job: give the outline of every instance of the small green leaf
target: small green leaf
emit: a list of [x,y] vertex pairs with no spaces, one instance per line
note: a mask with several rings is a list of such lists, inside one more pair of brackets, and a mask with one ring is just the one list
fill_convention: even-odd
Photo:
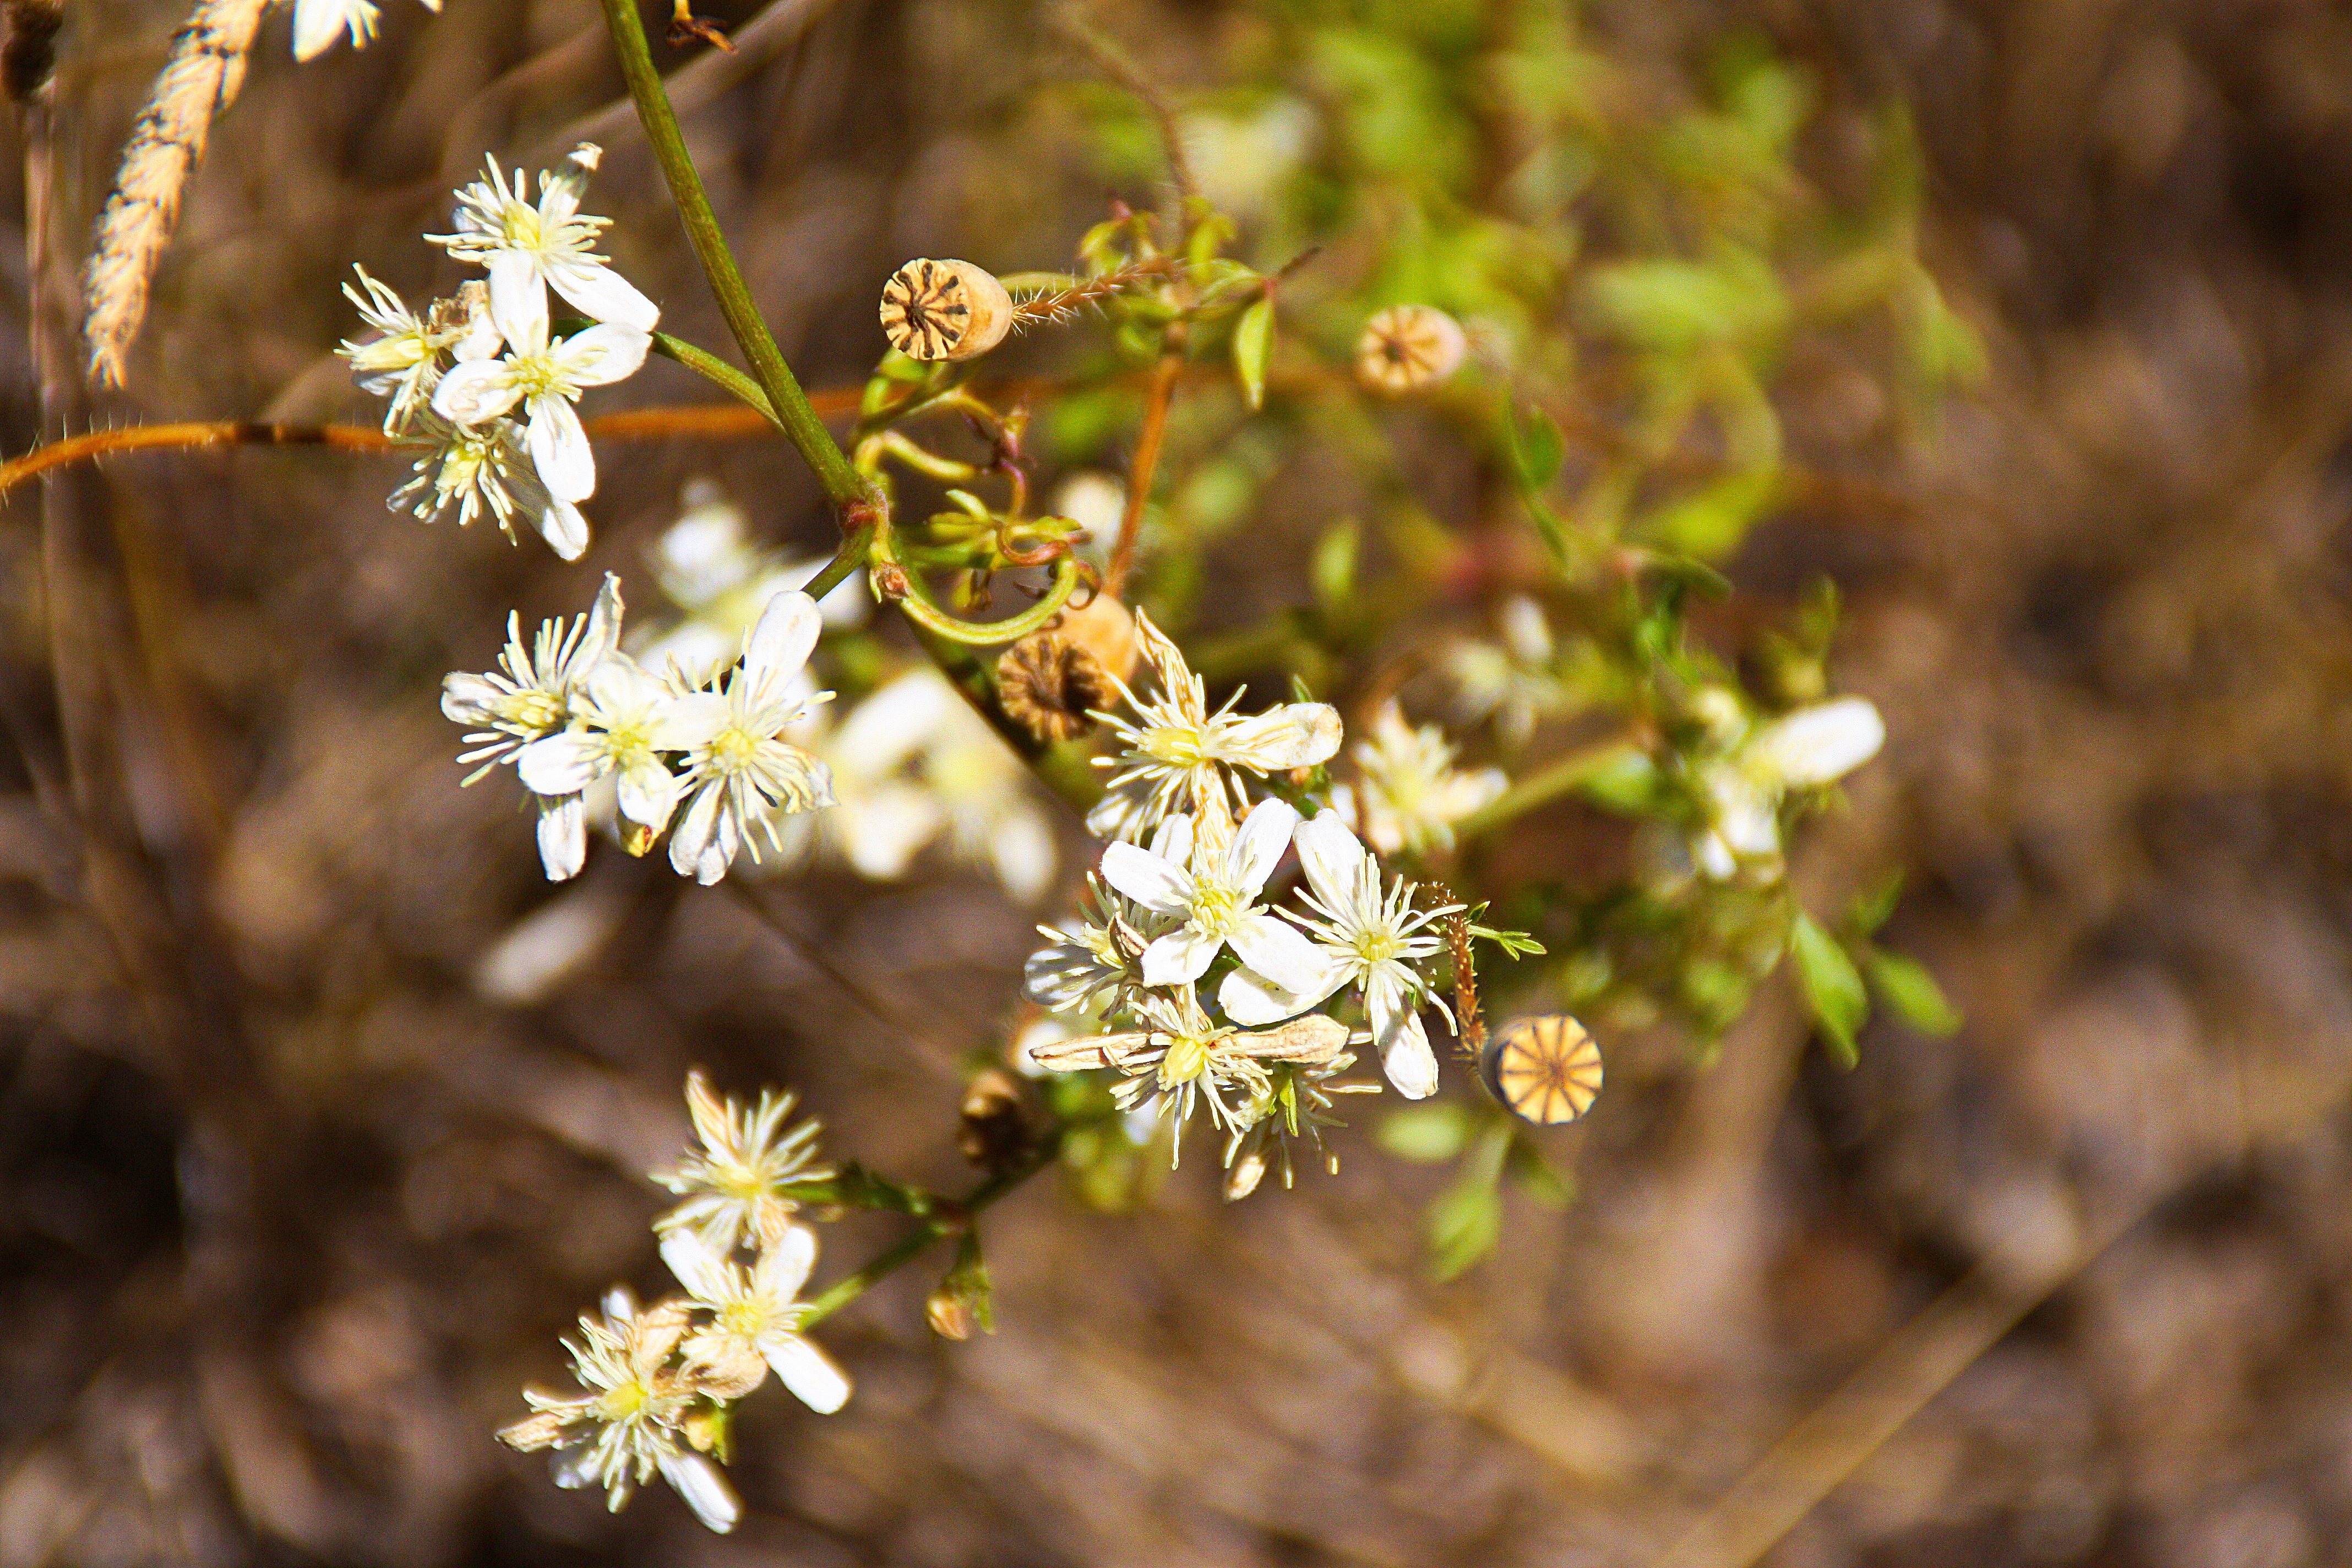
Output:
[[1661,778],[1655,764],[1647,753],[1629,745],[1598,763],[1580,783],[1577,793],[1598,805],[1628,816],[1649,815],[1661,800]]
[[1896,867],[1874,885],[1857,895],[1848,912],[1846,929],[1854,933],[1866,936],[1879,930],[1892,915],[1904,883],[1905,872]]
[[1275,306],[1272,293],[1264,294],[1243,312],[1231,339],[1233,359],[1245,403],[1254,413],[1263,406],[1266,372],[1272,346]]
[[1872,952],[1866,962],[1869,980],[1890,1009],[1909,1026],[1924,1034],[1943,1037],[1956,1033],[1963,1021],[1930,973],[1919,963],[1904,955],[1880,951]]
[[1512,404],[1505,404],[1506,430],[1512,460],[1523,488],[1532,491],[1543,491],[1558,475],[1564,457],[1564,442],[1560,430],[1549,415],[1540,408],[1529,407],[1524,419]]
[[1310,564],[1310,578],[1317,603],[1327,609],[1336,609],[1345,605],[1352,595],[1361,532],[1354,519],[1346,519],[1327,531],[1317,543]]
[[1483,1259],[1499,1241],[1502,1205],[1492,1176],[1481,1183],[1465,1178],[1439,1196],[1427,1210],[1427,1226],[1434,1275],[1440,1281],[1454,1279]]
[[1573,1201],[1577,1191],[1574,1177],[1554,1167],[1533,1143],[1521,1137],[1513,1142],[1506,1169],[1532,1200],[1555,1211],[1566,1209]]
[[1467,1142],[1471,1127],[1470,1116],[1461,1106],[1449,1102],[1434,1102],[1399,1110],[1387,1115],[1377,1127],[1374,1139],[1384,1151],[1402,1159],[1423,1163],[1435,1163],[1453,1159],[1462,1152]]
[[1868,1013],[1868,999],[1861,975],[1844,949],[1809,915],[1800,910],[1793,922],[1790,949],[1806,998],[1841,1066],[1853,1067],[1858,1060],[1856,1036]]

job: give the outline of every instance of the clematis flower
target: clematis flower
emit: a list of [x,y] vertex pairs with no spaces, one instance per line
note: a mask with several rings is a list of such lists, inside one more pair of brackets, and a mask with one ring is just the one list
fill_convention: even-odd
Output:
[[1141,954],[1141,976],[1146,986],[1188,986],[1204,973],[1218,952],[1228,945],[1250,968],[1288,988],[1304,989],[1314,985],[1321,969],[1311,946],[1295,930],[1256,905],[1259,895],[1291,840],[1299,815],[1285,802],[1269,798],[1255,806],[1228,839],[1214,831],[1201,836],[1191,818],[1171,818],[1160,853],[1131,844],[1113,843],[1103,853],[1102,879],[1149,910],[1182,921],[1181,925],[1152,941]]
[[1443,942],[1426,928],[1462,906],[1417,910],[1411,906],[1414,887],[1399,877],[1383,895],[1380,865],[1335,812],[1326,811],[1298,826],[1295,838],[1307,881],[1306,900],[1318,918],[1294,917],[1312,938],[1320,973],[1310,984],[1297,985],[1252,965],[1227,975],[1219,998],[1229,1016],[1245,1026],[1265,1025],[1303,1013],[1344,988],[1360,992],[1388,1080],[1407,1099],[1425,1098],[1436,1089],[1437,1064],[1418,1011],[1431,987],[1414,965],[1440,952]]
[[1845,697],[1796,710],[1751,731],[1727,755],[1704,769],[1699,782],[1711,818],[1691,842],[1692,860],[1706,877],[1721,881],[1737,875],[1742,858],[1767,858],[1780,853],[1780,804],[1788,791],[1832,784],[1874,756],[1885,742],[1885,724],[1874,704],[1860,697]]
[[815,1163],[820,1126],[812,1120],[786,1127],[795,1101],[792,1094],[766,1090],[753,1106],[716,1094],[699,1070],[688,1073],[685,1093],[699,1148],[688,1153],[676,1171],[653,1173],[654,1182],[686,1199],[654,1222],[657,1234],[692,1231],[708,1249],[724,1257],[743,1238],[761,1236],[788,1217],[797,1205],[782,1192],[788,1183],[826,1180],[834,1171]]
[[1506,775],[1497,768],[1467,772],[1453,767],[1456,749],[1435,725],[1408,726],[1397,704],[1391,700],[1379,710],[1370,738],[1350,752],[1360,771],[1360,789],[1335,791],[1334,803],[1354,817],[1366,837],[1382,854],[1452,847],[1453,825],[1497,797],[1508,784]]
[[504,357],[460,363],[443,376],[433,395],[432,411],[460,426],[480,426],[521,405],[527,416],[525,444],[544,489],[556,500],[575,503],[593,494],[595,487],[594,454],[573,405],[585,389],[623,380],[640,367],[652,341],[646,331],[602,323],[551,345],[543,309],[536,318],[520,317],[501,309],[494,290],[491,312],[509,347]]
[[812,1409],[829,1415],[842,1408],[852,1392],[849,1378],[821,1348],[796,1331],[808,1309],[795,1299],[814,1266],[817,1237],[807,1226],[790,1223],[775,1226],[763,1239],[756,1265],[749,1270],[719,1256],[690,1230],[673,1230],[660,1244],[662,1258],[696,1303],[713,1311],[716,1320],[688,1335],[682,1348],[688,1373],[717,1396],[730,1400],[752,1392],[772,1368],[781,1382]]
[[517,513],[532,517],[543,537],[562,560],[576,560],[585,552],[591,536],[586,520],[574,503],[549,495],[524,447],[520,425],[502,417],[471,428],[453,425],[426,411],[417,431],[430,445],[412,466],[412,476],[394,491],[387,504],[431,522],[456,506],[460,528],[487,513],[511,540]]
[[486,358],[496,353],[499,337],[488,314],[486,291],[478,281],[462,286],[457,297],[434,302],[423,317],[409,309],[397,291],[354,265],[363,293],[346,281],[341,289],[376,336],[362,342],[343,341],[337,352],[348,361],[362,390],[391,399],[383,427],[389,433],[404,427],[426,405],[442,373],[441,358],[445,352],[459,362]]
[[541,795],[578,795],[608,774],[616,778],[618,811],[630,820],[656,830],[666,826],[676,806],[680,783],[660,753],[685,750],[692,729],[677,690],[646,673],[625,654],[614,653],[593,670],[573,700],[574,727],[530,742],[517,755],[517,773],[526,787]]
[[541,171],[538,202],[529,201],[527,176],[518,168],[510,183],[494,160],[483,178],[457,192],[454,234],[426,237],[459,261],[483,266],[488,272],[492,309],[509,335],[536,321],[539,341],[545,342],[549,311],[546,290],[551,289],[591,320],[648,335],[659,321],[659,308],[595,252],[596,239],[611,220],[578,211],[586,179],[602,157],[594,144],[582,142],[563,173]]
[[1491,717],[1502,743],[1515,751],[1525,745],[1539,720],[1569,710],[1571,694],[1554,671],[1555,642],[1540,605],[1526,595],[1515,595],[1501,605],[1497,618],[1501,634],[1499,644],[1467,638],[1447,649],[1444,667],[1454,686],[1454,711],[1462,724],[1474,725]]
[[818,636],[822,620],[815,603],[797,590],[774,595],[747,638],[741,661],[730,674],[724,692],[700,692],[681,700],[680,732],[688,738],[686,809],[670,835],[672,867],[708,886],[723,877],[740,847],[758,858],[757,830],[778,843],[770,813],[809,811],[833,803],[831,774],[824,763],[782,737],[808,704],[796,682]]

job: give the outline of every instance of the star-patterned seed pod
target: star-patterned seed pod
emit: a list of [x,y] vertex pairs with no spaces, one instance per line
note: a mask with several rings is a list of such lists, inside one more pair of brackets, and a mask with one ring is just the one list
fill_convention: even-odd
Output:
[[1014,307],[1001,281],[984,269],[962,260],[919,258],[903,265],[886,283],[881,298],[880,321],[891,347],[917,361],[961,361],[976,357],[1001,342],[1012,326]]
[[1496,1035],[1486,1047],[1480,1063],[1483,1079],[1500,1102],[1522,1118],[1542,1125],[1574,1121],[1592,1104],[1601,1088],[1603,1072],[1600,1050],[1589,1032],[1576,1019],[1561,1015],[1519,1020]]
[[1388,307],[1371,317],[1357,346],[1357,372],[1360,382],[1374,390],[1398,396],[1425,388],[1454,374],[1466,356],[1467,341],[1462,327],[1445,313],[1428,306],[1409,304]]

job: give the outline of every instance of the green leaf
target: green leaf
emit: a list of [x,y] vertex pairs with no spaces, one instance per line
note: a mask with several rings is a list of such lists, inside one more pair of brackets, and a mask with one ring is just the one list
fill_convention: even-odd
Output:
[[1555,1211],[1566,1209],[1573,1201],[1577,1191],[1573,1176],[1554,1167],[1533,1143],[1521,1137],[1513,1142],[1506,1169],[1532,1200]]
[[1871,953],[1866,962],[1870,982],[1892,1011],[1909,1026],[1924,1034],[1943,1037],[1956,1033],[1963,1021],[1930,973],[1919,963],[1904,955],[1880,951]]
[[1858,1060],[1856,1036],[1868,1013],[1869,1003],[1861,974],[1843,947],[1807,913],[1799,910],[1793,922],[1790,950],[1807,1001],[1841,1065],[1852,1068]]
[[1354,519],[1346,519],[1328,530],[1318,542],[1310,563],[1310,578],[1317,604],[1328,610],[1344,605],[1351,596],[1354,585],[1361,530]]
[[1491,1176],[1482,1183],[1465,1179],[1433,1200],[1426,1215],[1434,1276],[1441,1281],[1454,1279],[1483,1259],[1498,1242],[1501,1225],[1500,1196]]
[[1527,410],[1528,417],[1523,419],[1513,402],[1505,403],[1506,434],[1513,464],[1522,486],[1531,491],[1542,491],[1559,474],[1564,458],[1564,440],[1558,426],[1546,411],[1532,406]]
[[1447,1101],[1402,1108],[1387,1115],[1377,1127],[1375,1140],[1382,1150],[1402,1159],[1423,1163],[1437,1163],[1455,1158],[1466,1145],[1471,1129],[1470,1115],[1460,1106]]
[[1655,764],[1647,753],[1629,745],[1595,766],[1578,785],[1578,794],[1596,805],[1626,816],[1642,816],[1653,813],[1662,800],[1662,781]]
[[1639,525],[1644,535],[1663,547],[1700,560],[1719,559],[1734,552],[1752,525],[1779,500],[1782,489],[1780,472],[1777,465],[1729,476],[1686,498],[1659,509]]
[[1892,915],[1904,883],[1905,872],[1897,867],[1874,885],[1856,896],[1848,912],[1846,925],[1850,932],[1866,936],[1879,930]]
[[1266,374],[1273,337],[1275,302],[1272,293],[1265,293],[1245,310],[1235,327],[1232,341],[1232,355],[1244,400],[1251,412],[1263,407]]

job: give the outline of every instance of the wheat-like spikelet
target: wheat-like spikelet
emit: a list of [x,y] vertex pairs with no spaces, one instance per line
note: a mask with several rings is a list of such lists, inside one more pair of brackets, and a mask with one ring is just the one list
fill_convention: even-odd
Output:
[[122,383],[125,357],[143,321],[151,279],[173,230],[181,192],[204,151],[215,117],[233,101],[242,83],[247,58],[268,0],[201,0],[172,43],[169,57],[126,147],[117,180],[100,217],[84,279],[88,310],[85,329],[92,374],[108,385]]

